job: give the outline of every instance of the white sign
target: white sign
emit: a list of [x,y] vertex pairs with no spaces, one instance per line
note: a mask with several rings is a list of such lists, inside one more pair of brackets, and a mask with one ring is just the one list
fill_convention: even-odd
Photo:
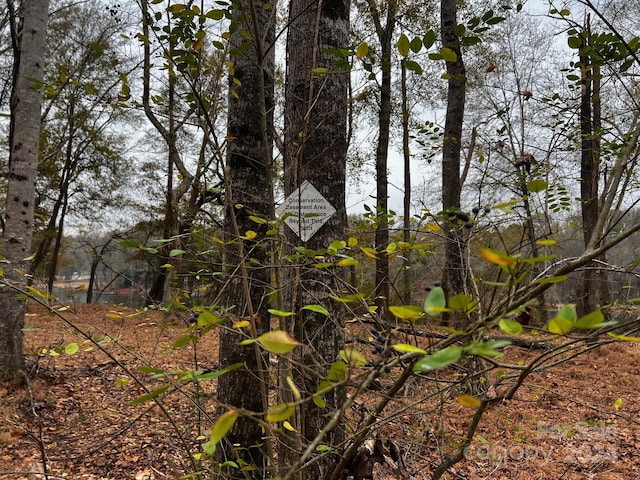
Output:
[[310,182],[306,181],[289,196],[285,199],[283,203],[278,209],[278,216],[281,217],[289,212],[289,216],[285,219],[285,223],[305,242],[311,238],[328,220],[336,211],[334,207],[324,198]]

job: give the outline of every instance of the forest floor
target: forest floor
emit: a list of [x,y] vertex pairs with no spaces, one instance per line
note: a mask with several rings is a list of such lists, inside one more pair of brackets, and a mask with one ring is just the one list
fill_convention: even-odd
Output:
[[[163,410],[152,401],[130,406],[128,402],[144,393],[142,385],[152,390],[163,383],[138,367],[145,365],[167,370],[193,371],[195,362],[204,370],[217,368],[217,335],[211,331],[197,344],[175,349],[171,345],[186,332],[188,313],[170,316],[158,311],[140,311],[105,305],[79,305],[58,311],[67,321],[38,307],[29,307],[25,345],[31,372],[28,389],[9,391],[0,385],[0,479],[175,479],[192,471],[187,452],[197,453],[205,431],[215,420],[215,382],[205,383],[197,394],[184,387],[168,390],[162,397]],[[483,418],[463,461],[453,466],[443,478],[475,480],[487,479],[506,480],[627,480],[640,478],[640,344],[615,342],[568,360],[555,368],[531,375],[513,399],[491,405]],[[463,435],[475,411],[451,399],[439,410],[432,394],[436,383],[413,377],[384,413],[389,415],[377,430],[377,435],[400,446],[407,474],[394,476],[390,460],[376,467],[375,480],[387,480],[399,478],[429,479],[443,451],[449,451]],[[354,404],[352,423],[381,395],[372,390]],[[517,363],[540,353],[511,346],[502,362]],[[383,387],[389,385],[400,372],[392,371],[379,379]],[[352,335],[366,335],[368,327],[352,323]],[[101,344],[102,350],[81,336],[85,333]],[[45,349],[55,354],[36,355]],[[122,368],[136,375],[135,381]]]

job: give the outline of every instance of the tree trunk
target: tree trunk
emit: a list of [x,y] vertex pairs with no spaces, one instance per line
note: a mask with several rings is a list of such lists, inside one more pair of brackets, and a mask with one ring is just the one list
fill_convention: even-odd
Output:
[[[580,109],[581,153],[581,206],[583,238],[585,246],[589,245],[594,235],[600,235],[595,229],[600,213],[598,185],[599,181],[599,157],[600,143],[598,139],[599,132],[596,132],[596,123],[600,124],[599,78],[599,72],[593,69],[598,67],[593,64],[588,54],[584,53],[579,56],[582,82]],[[606,282],[606,276],[603,285],[598,285],[601,280],[600,275],[594,264],[591,264],[581,271],[576,294],[576,311],[579,317],[594,311],[601,305],[609,303]],[[606,261],[606,256],[599,259]],[[589,27],[587,18],[587,32]]]
[[[272,166],[275,60],[273,44],[275,40],[275,4],[266,0],[254,4],[251,0],[240,0],[234,18],[241,26],[231,37],[231,49],[238,49],[239,53],[233,57],[233,77],[229,83],[229,101],[227,127],[228,148],[226,173],[225,258],[223,263],[227,266],[229,275],[225,297],[229,306],[236,305],[232,313],[234,318],[244,317],[252,322],[250,335],[255,336],[268,330],[270,323],[267,300],[271,291],[271,274],[267,232],[271,227],[265,223],[255,223],[250,216],[268,220],[273,209],[272,202],[270,170]],[[242,362],[244,367],[221,376],[218,385],[218,397],[221,404],[252,412],[263,412],[266,407],[266,368],[256,345],[237,346],[247,333],[228,328],[220,331],[220,366]],[[269,450],[261,424],[249,416],[241,416],[234,425],[217,455],[221,457],[257,467],[253,470],[240,472],[236,469],[225,470],[225,478],[265,478]],[[239,47],[245,40],[241,30],[250,31],[254,41],[253,48],[242,51]],[[249,239],[244,235],[248,230],[258,233],[255,238]]]
[[[441,25],[442,45],[455,53],[456,57],[455,61],[447,61],[446,66],[448,81],[447,104],[442,156],[442,179],[443,211],[456,212],[460,210],[460,195],[461,191],[460,176],[461,143],[465,104],[465,89],[466,81],[464,64],[457,35],[454,30],[457,25],[457,7],[456,0],[441,0]],[[442,286],[448,296],[466,292],[466,267],[464,248],[465,243],[464,232],[459,228],[456,217],[450,217],[445,214],[444,226],[446,235],[445,246],[445,265]]]
[[388,156],[391,114],[391,61],[392,39],[396,21],[396,11],[397,5],[395,0],[389,1],[386,18],[386,23],[383,27],[377,5],[373,0],[369,0],[369,8],[373,19],[381,49],[382,80],[380,88],[380,106],[378,114],[378,142],[376,152],[376,219],[375,248],[379,253],[376,260],[375,298],[379,313],[384,316],[388,316],[388,304],[390,292],[389,265],[389,257],[384,251],[389,243],[388,192]]
[[[410,147],[409,142],[411,133],[409,129],[409,108],[407,104],[407,69],[403,60],[401,67],[401,84],[402,106],[402,134],[404,169],[404,185],[403,208],[403,240],[406,244],[410,244],[412,239],[411,230],[411,196],[412,192],[411,183],[411,176]],[[407,305],[412,303],[413,280],[411,266],[411,250],[407,250],[404,254],[403,265],[403,275],[402,300]]]
[[[34,88],[34,81],[41,81],[43,77],[48,13],[48,0],[25,0],[21,6],[22,27],[20,32],[19,49],[15,56],[17,64],[11,101],[10,151],[5,224],[3,239],[3,255],[10,263],[5,265],[3,282],[19,288],[26,283],[22,272],[27,271],[25,259],[30,256],[33,230],[35,187],[38,163],[42,90]],[[0,288],[0,379],[21,383],[24,378],[25,362],[23,348],[23,332],[25,313],[25,305],[18,292],[12,288]]]
[[[176,121],[175,82],[168,73],[168,100],[166,110],[167,114],[166,119],[162,121],[154,112],[151,106],[151,81],[152,57],[150,41],[144,41],[143,46],[144,55],[143,62],[143,105],[146,116],[163,139],[167,147],[167,187],[165,199],[165,215],[163,233],[164,238],[174,240],[170,242],[165,242],[157,255],[157,268],[154,274],[152,285],[147,294],[147,304],[160,303],[164,298],[167,285],[167,279],[172,271],[171,264],[176,261],[168,255],[171,250],[181,248],[177,236],[180,230],[180,220],[178,216],[178,204],[194,182],[194,177],[184,165],[177,144],[177,136],[180,122]],[[150,40],[150,24],[153,20],[149,11],[149,0],[142,0],[140,4],[143,18],[142,24],[144,37]],[[166,48],[169,56],[172,56],[176,40],[170,35],[169,44]],[[174,172],[177,168],[179,175],[179,182],[174,186]]]
[[[285,194],[289,195],[305,181],[309,181],[337,211],[303,246],[316,250],[327,248],[333,241],[344,239],[346,225],[345,182],[347,143],[347,98],[349,75],[347,60],[331,52],[349,46],[349,2],[345,0],[293,0],[290,5],[290,23],[287,41],[288,64],[287,69],[285,109]],[[303,261],[298,264],[288,282],[287,306],[290,311],[300,312],[291,325],[292,334],[306,346],[296,350],[296,360],[301,367],[293,378],[306,397],[315,393],[320,382],[325,379],[329,368],[336,360],[344,342],[344,318],[342,306],[329,297],[339,294],[344,286],[342,269],[317,269]],[[323,432],[328,415],[344,401],[345,393],[343,389],[336,389],[323,396],[327,407],[321,408],[313,402],[306,402],[300,405],[300,417],[296,419],[298,433],[305,444],[322,432],[324,445],[337,446],[344,440],[344,431],[341,426],[331,431]],[[326,455],[302,472],[303,478],[322,479],[337,459]],[[309,304],[323,305],[329,312],[329,316],[300,308]],[[295,246],[303,242],[289,230],[288,240]]]

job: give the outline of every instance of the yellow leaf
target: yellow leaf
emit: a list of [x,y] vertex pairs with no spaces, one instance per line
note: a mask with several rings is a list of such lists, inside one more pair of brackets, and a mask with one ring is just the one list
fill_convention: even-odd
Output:
[[279,330],[267,332],[259,336],[257,340],[265,349],[273,353],[282,354],[289,352],[301,344],[285,331]]
[[424,312],[420,307],[411,305],[406,305],[402,306],[389,306],[389,311],[396,317],[401,319],[405,319],[410,321],[414,321],[422,316]]
[[484,260],[491,263],[501,266],[509,266],[515,264],[515,260],[509,257],[506,253],[500,252],[485,248],[481,249],[481,255]]
[[293,394],[296,399],[299,400],[301,399],[301,394],[299,390],[295,384],[290,376],[287,376],[286,379],[287,383]]
[[110,312],[106,314],[107,319],[108,318],[117,319],[122,319],[123,317],[124,316],[120,313],[116,312]]
[[425,227],[425,231],[430,232],[438,232],[442,230],[440,226],[438,224],[431,222],[429,223],[427,223]]
[[400,353],[414,353],[426,355],[427,353],[428,352],[418,347],[408,344],[395,344],[391,346],[394,350]]
[[287,430],[293,432],[295,432],[296,431],[294,427],[287,421],[284,421],[283,423],[283,427]]
[[358,45],[358,46],[356,50],[356,57],[360,59],[361,59],[367,55],[369,50],[367,42],[363,42]]
[[240,320],[233,323],[232,327],[236,329],[239,329],[247,327],[251,324],[250,323],[248,320]]
[[245,238],[251,240],[255,238],[256,238],[257,234],[255,231],[249,230],[245,232]]
[[272,407],[266,416],[267,422],[271,423],[280,422],[286,420],[292,416],[295,412],[295,404],[289,403],[283,403]]
[[354,266],[360,263],[356,260],[352,258],[344,258],[337,262],[337,265],[343,267],[350,266]]
[[458,403],[464,407],[469,408],[477,409],[481,405],[481,401],[477,398],[472,396],[466,395],[461,395],[457,397],[457,399]]
[[608,332],[608,335],[616,339],[623,341],[631,342],[636,343],[640,343],[640,337],[621,335],[615,334],[611,332]]
[[358,243],[358,239],[354,237],[349,237],[347,242],[348,246],[352,248],[356,246]]
[[618,398],[614,403],[614,408],[616,411],[619,410],[623,403],[622,398]]
[[536,244],[542,246],[549,246],[554,245],[557,243],[556,240],[551,239],[548,239],[544,240],[540,240],[536,241]]
[[361,249],[366,256],[373,259],[377,259],[377,253],[375,249],[368,247],[361,247]]
[[211,430],[210,435],[210,442],[214,444],[214,445],[218,443],[234,425],[239,415],[237,411],[233,410],[229,410],[220,416],[216,422]]

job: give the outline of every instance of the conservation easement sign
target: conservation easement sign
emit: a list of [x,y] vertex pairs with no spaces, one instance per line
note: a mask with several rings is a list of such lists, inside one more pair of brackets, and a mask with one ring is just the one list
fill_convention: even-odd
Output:
[[284,221],[298,236],[301,240],[306,242],[321,228],[336,211],[334,207],[326,200],[310,182],[305,181],[285,199],[283,203],[278,209],[278,216],[282,217],[288,214]]

